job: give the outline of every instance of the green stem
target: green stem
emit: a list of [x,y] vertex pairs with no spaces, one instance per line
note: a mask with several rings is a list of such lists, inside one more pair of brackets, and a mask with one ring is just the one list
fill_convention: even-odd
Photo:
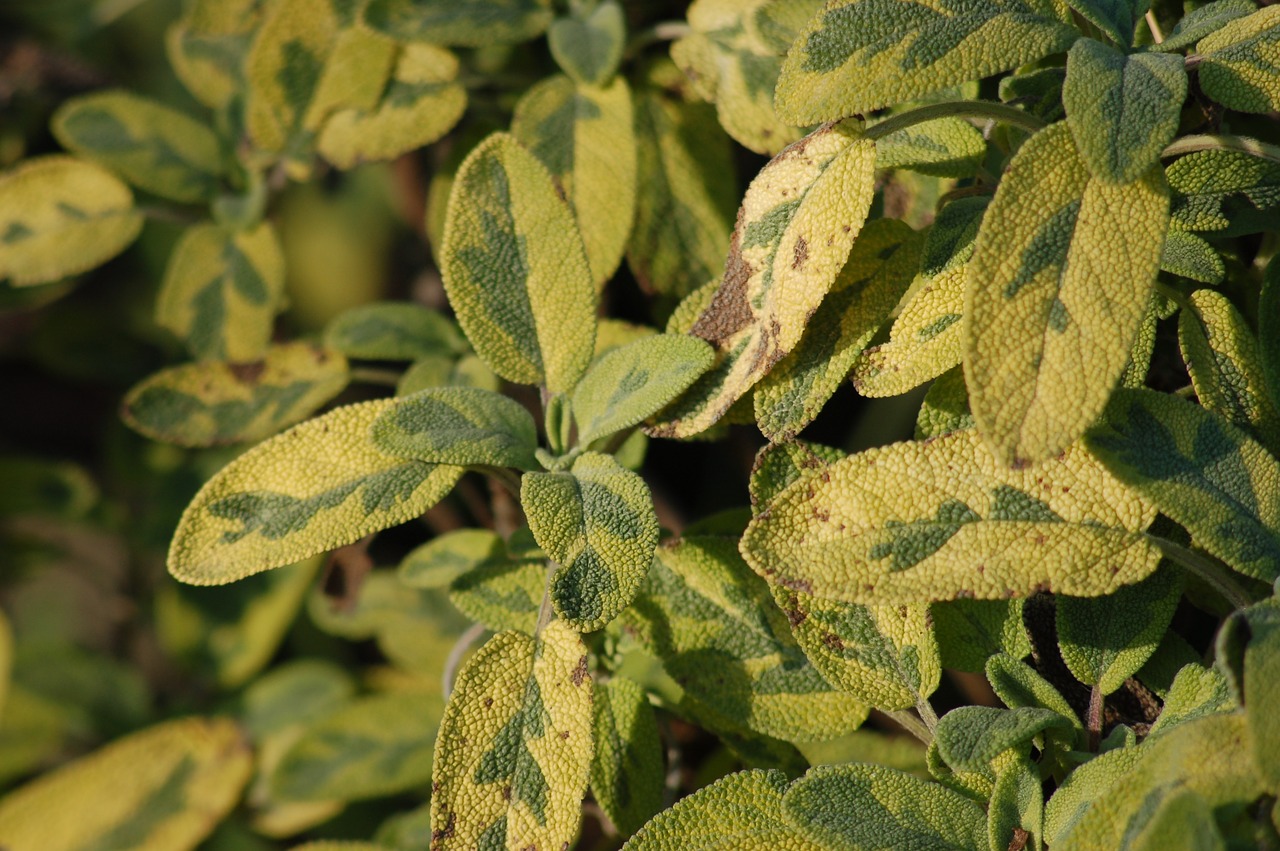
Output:
[[451,650],[444,666],[442,675],[443,693],[446,699],[450,695],[456,680],[456,676],[462,660],[466,653],[486,632],[484,625],[477,623],[468,628],[459,638]]
[[1229,568],[1213,559],[1168,540],[1148,534],[1148,539],[1158,546],[1164,555],[1204,581],[1213,588],[1236,609],[1248,608],[1252,603],[1246,592],[1231,578]]
[[995,102],[994,101],[959,101],[931,104],[906,111],[890,117],[868,128],[865,132],[865,137],[875,140],[923,122],[946,117],[957,117],[987,119],[1013,125],[1033,133],[1047,126],[1042,120],[1020,109]]
[[932,743],[933,739],[932,731],[917,716],[906,710],[889,710],[885,713],[894,721],[921,741],[927,746]]
[[1247,137],[1224,135],[1191,135],[1176,140],[1162,151],[1161,158],[1170,158],[1200,151],[1217,150],[1242,152],[1280,164],[1280,147]]
[[927,698],[918,695],[916,706],[917,711],[924,723],[931,733],[935,732],[938,722],[938,718]]

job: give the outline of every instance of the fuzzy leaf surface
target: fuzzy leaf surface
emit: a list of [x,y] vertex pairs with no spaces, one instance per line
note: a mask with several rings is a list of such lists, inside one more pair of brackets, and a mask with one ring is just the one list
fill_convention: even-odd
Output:
[[537,445],[537,428],[528,411],[516,401],[500,394],[474,387],[442,387],[427,389],[397,400],[390,409],[375,421],[370,433],[374,445],[388,454],[439,464],[466,466],[512,467],[523,470],[533,470],[539,467],[534,455]]
[[642,687],[625,677],[615,677],[596,691],[594,706],[594,726],[595,748],[591,772],[591,791],[610,820],[624,836],[634,833],[651,817],[661,809],[664,785],[663,753],[655,714]]
[[1280,109],[1280,12],[1273,8],[1263,8],[1250,15],[1232,20],[1204,38],[1196,46],[1196,52],[1204,57],[1199,70],[1199,81],[1206,95],[1232,110],[1263,114]]

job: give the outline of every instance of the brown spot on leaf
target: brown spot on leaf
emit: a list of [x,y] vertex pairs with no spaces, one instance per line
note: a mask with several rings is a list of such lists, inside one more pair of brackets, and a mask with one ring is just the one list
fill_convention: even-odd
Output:
[[834,633],[828,632],[823,635],[823,643],[830,649],[835,652],[841,652],[844,648],[844,644],[841,638]]
[[574,686],[581,686],[583,682],[588,676],[588,657],[584,654],[579,660],[571,676],[572,681]]
[[512,786],[508,784],[502,788],[502,796],[505,801],[510,801],[512,796]]
[[809,594],[813,593],[812,585],[810,581],[802,579],[780,578],[776,581],[784,587],[804,593]]
[[792,268],[798,270],[802,268],[807,260],[808,254],[808,244],[804,237],[800,236],[796,241],[793,252]]
[[1030,833],[1021,827],[1015,827],[1013,830],[1013,835],[1008,847],[1007,851],[1023,851],[1026,847],[1030,838]]
[[559,738],[563,740],[567,740],[570,735],[570,731],[566,730],[559,733]]
[[452,838],[455,832],[456,816],[455,812],[450,811],[447,815],[444,827],[440,829],[433,830],[432,835],[433,844],[446,839]]
[[710,304],[691,329],[691,333],[714,344],[725,342],[755,319],[748,295],[748,285],[754,270],[741,255],[740,236],[743,226],[743,213],[740,209],[732,238],[723,279]]
[[487,708],[491,707],[494,701],[492,697],[486,697],[483,702],[484,707]]
[[266,366],[264,361],[255,361],[257,362],[238,364],[228,364],[228,368],[237,381],[243,384],[256,384],[265,370]]

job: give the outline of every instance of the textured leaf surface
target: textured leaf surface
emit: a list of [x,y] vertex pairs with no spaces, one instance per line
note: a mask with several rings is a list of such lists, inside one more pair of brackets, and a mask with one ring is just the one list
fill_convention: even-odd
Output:
[[397,383],[396,391],[398,396],[407,396],[425,389],[449,386],[474,387],[498,393],[502,382],[484,362],[473,354],[467,354],[455,360],[450,357],[438,355],[419,359],[404,372]]
[[810,319],[799,343],[758,385],[754,395],[755,415],[762,432],[775,442],[795,435],[815,418],[849,372],[851,366],[903,296],[918,267],[923,238],[904,223],[890,219],[878,219],[868,223],[859,236],[827,296]]
[[108,261],[136,239],[144,220],[133,207],[133,196],[127,186],[101,167],[66,156],[47,156],[30,159],[0,178],[0,279],[6,278],[17,287],[50,282],[69,275],[78,274]]
[[466,663],[444,713],[432,776],[432,849],[513,848],[560,848],[576,835],[592,757],[592,680],[588,671],[586,650],[577,634],[558,621],[551,622],[537,639],[518,632],[504,632],[494,637]]
[[222,165],[218,139],[209,128],[185,114],[156,102],[121,90],[110,90],[68,100],[58,109],[52,120],[52,130],[64,147],[106,167],[140,188],[180,202],[208,201],[217,191]]
[[449,589],[449,599],[461,612],[492,630],[517,630],[532,634],[535,628],[547,582],[547,569],[543,560],[496,558],[486,561],[454,580]]
[[1192,233],[1175,228],[1170,229],[1166,236],[1166,240],[1161,259],[1161,271],[1167,272],[1201,282],[1211,284],[1221,283],[1226,273],[1224,262],[1214,247],[1204,239]]
[[1206,94],[1229,109],[1257,113],[1267,113],[1280,109],[1280,79],[1276,76],[1280,68],[1280,10],[1265,7],[1245,17],[1229,21],[1196,44],[1196,52],[1204,57],[1198,71],[1200,84]]
[[747,729],[786,740],[807,741],[833,738],[858,727],[867,709],[850,696],[834,690],[808,661],[792,637],[783,613],[772,602],[768,587],[750,572],[737,553],[733,537],[693,536],[661,549],[635,605],[624,613],[622,623],[661,658],[666,670],[713,720],[730,729]]
[[823,479],[793,483],[746,529],[741,551],[756,570],[773,584],[828,598],[867,604],[897,604],[967,597],[990,599],[1027,595],[1048,588],[1060,593],[1091,597],[1140,579],[1153,571],[1159,555],[1140,533],[1154,517],[1154,510],[1132,496],[1078,447],[1042,465],[1013,470],[1001,466],[972,431],[954,433],[925,443],[906,442],[864,452],[833,464]]
[[471,152],[459,170],[449,202],[441,266],[450,302],[475,350],[498,375],[518,383],[545,383],[552,392],[569,392],[586,369],[593,351],[596,297],[586,258],[570,207],[561,200],[548,173],[535,156],[507,134],[495,134]]
[[612,0],[605,0],[589,11],[556,20],[548,30],[548,45],[559,67],[577,82],[592,85],[604,85],[614,73],[622,56],[626,38],[626,18],[622,7]]
[[[75,851],[87,848],[129,848],[138,851],[161,851],[195,847],[233,807],[250,775],[252,758],[236,725],[229,719],[191,719],[167,722],[133,734],[43,776],[0,799],[0,841],[11,851]],[[67,802],[77,801],[74,819],[67,817]]]
[[778,111],[783,118],[801,124],[832,120],[919,98],[934,91],[1028,64],[1046,55],[1067,50],[1080,34],[1062,20],[1052,3],[1041,0],[1011,0],[995,3],[984,0],[942,0],[933,4],[908,0],[832,0],[809,24],[790,50],[778,82]]
[[1031,667],[1017,658],[1006,652],[991,656],[987,661],[985,674],[993,690],[1005,705],[1011,708],[1034,707],[1048,709],[1068,719],[1075,719],[1077,727],[1081,727],[1070,705],[1052,685]]
[[522,480],[521,501],[538,544],[559,566],[551,585],[551,598],[558,614],[576,629],[588,632],[603,626],[631,603],[651,564],[659,530],[647,485],[638,475],[621,467],[611,456],[592,452],[581,454],[568,472],[526,474]]
[[984,672],[988,658],[1003,651],[1019,659],[1029,654],[1031,649],[1022,618],[1022,600],[1000,601],[960,599],[931,605],[930,614],[943,668],[979,673]]
[[1170,186],[1175,192],[1172,208],[1172,222],[1187,230],[1216,232],[1226,237],[1263,231],[1273,226],[1275,211],[1280,209],[1280,164],[1247,153],[1235,151],[1209,150],[1192,153],[1180,158],[1168,166],[1166,173]]
[[621,259],[632,223],[636,191],[636,149],[630,89],[620,77],[605,87],[577,85],[566,76],[555,76],[536,85],[518,103],[512,121],[512,133],[533,152],[553,176],[575,214],[593,279],[599,288],[613,274]]
[[466,91],[457,80],[459,65],[457,58],[448,50],[428,44],[404,45],[396,61],[390,80],[377,103],[364,108],[338,109],[326,120],[317,140],[318,151],[328,160],[342,169],[349,169],[362,162],[391,159],[403,153],[431,143],[445,135],[461,117],[467,102]]
[[594,706],[594,725],[595,747],[591,772],[591,788],[593,795],[611,821],[624,836],[634,833],[652,816],[662,808],[664,783],[663,753],[656,718],[643,689],[635,681],[616,676],[596,692]]
[[648,336],[609,351],[595,361],[573,391],[572,410],[578,426],[578,443],[584,446],[595,440],[636,425],[656,413],[685,390],[712,365],[714,355],[710,346],[700,339],[686,335],[663,334]]
[[248,363],[262,357],[270,347],[275,317],[284,305],[285,262],[277,235],[270,223],[262,223],[251,229],[237,232],[210,223],[193,226],[184,233],[170,257],[155,308],[156,323],[173,332],[196,358]]
[[1044,803],[1041,779],[1037,768],[1026,755],[1020,755],[1016,760],[999,770],[988,810],[987,831],[990,851],[1006,851],[1021,838],[1025,843],[1023,847],[1039,851],[1043,846],[1043,815]]
[[1161,150],[1175,138],[1187,89],[1187,77],[1181,56],[1155,53],[1124,54],[1091,38],[1079,39],[1070,50],[1062,96],[1068,124],[1077,149],[1093,177],[1108,183],[1125,184],[1138,179],[1159,161]]
[[1022,745],[1049,728],[1071,728],[1071,720],[1049,709],[1030,707],[1003,709],[984,706],[963,706],[949,712],[939,720],[936,732],[939,753],[949,766],[959,771],[982,771],[988,768],[990,762],[1006,750]]
[[370,432],[373,444],[388,454],[441,464],[468,466],[513,467],[524,470],[536,469],[537,428],[528,411],[516,401],[496,393],[472,387],[443,387],[429,389],[398,399],[390,409],[376,420]]
[[166,53],[177,77],[198,101],[213,109],[224,107],[244,86],[243,66],[253,33],[260,22],[264,10],[258,0],[195,0],[186,6],[186,14],[167,31],[165,43]]
[[952,851],[973,851],[985,846],[986,818],[981,806],[935,783],[883,766],[852,763],[844,765],[817,766],[790,786],[785,795],[785,809],[792,824],[802,825],[828,848],[925,848]]
[[389,456],[374,447],[368,433],[374,421],[394,404],[394,400],[380,400],[343,407],[302,424],[255,447],[226,466],[204,486],[183,514],[170,548],[169,567],[174,576],[192,584],[222,584],[355,541],[368,534],[403,522],[425,511],[451,490],[462,470]]
[[1203,38],[1218,30],[1229,21],[1249,15],[1258,8],[1253,0],[1216,0],[1186,14],[1166,36],[1161,45],[1153,45],[1149,49],[1155,51],[1179,51],[1190,47]]
[[827,125],[778,154],[755,178],[742,201],[723,278],[711,304],[695,323],[691,332],[716,346],[719,362],[671,410],[671,420],[653,432],[662,436],[686,436],[704,430],[721,416],[800,341],[807,319],[822,301],[845,262],[869,210],[873,185],[874,143],[862,138],[857,122]]
[[412,550],[401,562],[398,569],[398,577],[406,584],[416,588],[445,588],[458,577],[493,559],[506,559],[506,544],[497,533],[487,529],[462,528],[440,535]]
[[459,354],[466,350],[467,345],[455,323],[438,312],[420,305],[403,302],[378,302],[357,307],[340,314],[325,330],[325,344],[343,352],[347,357],[374,360],[414,360],[434,355]]
[[968,405],[968,396],[962,369],[958,365],[937,378],[930,386],[921,405],[916,424],[914,438],[920,440],[974,427],[974,421]]
[[[1213,809],[1203,797],[1191,791],[1181,790],[1171,792],[1160,799],[1154,811],[1141,829],[1132,833],[1126,832],[1126,839],[1135,851],[1155,851],[1175,847],[1191,851],[1226,851],[1226,843],[1216,823]],[[1145,819],[1147,815],[1144,811],[1141,818]]]
[[1274,755],[1280,751],[1280,723],[1271,708],[1275,706],[1280,685],[1276,675],[1280,672],[1280,608],[1271,600],[1250,608],[1244,613],[1248,623],[1250,637],[1244,653],[1243,692],[1252,754],[1260,777],[1270,792],[1280,789],[1280,768]]
[[985,216],[967,275],[965,371],[973,413],[980,431],[1004,464],[1034,462],[1053,456],[1078,437],[1099,416],[1124,369],[1146,312],[1168,223],[1168,189],[1158,167],[1134,182],[1118,186],[1091,179],[1065,124],[1057,124],[1038,133],[1017,152]]
[[1122,47],[1130,47],[1133,42],[1134,31],[1150,4],[1149,0],[1067,0],[1068,5],[1080,14],[1083,18],[1097,27],[1109,38]]
[[1164,702],[1160,715],[1151,727],[1150,735],[1155,736],[1165,733],[1182,723],[1211,714],[1230,710],[1237,707],[1225,678],[1218,669],[1206,668],[1195,662],[1181,667],[1164,697]]
[[965,120],[957,118],[942,118],[913,125],[878,139],[876,168],[881,169],[905,169],[940,177],[970,178],[977,169],[986,151],[985,140],[975,127]]
[[1280,464],[1257,443],[1235,427],[1197,405],[1166,394],[1137,390],[1118,391],[1102,422],[1087,435],[1088,449],[1118,478],[1192,533],[1195,543],[1247,575],[1270,582],[1280,576]]
[[365,10],[365,20],[369,25],[398,39],[452,45],[476,47],[495,44],[509,44],[530,40],[545,31],[552,19],[550,0],[469,0],[465,3],[458,3],[453,0],[370,0]]

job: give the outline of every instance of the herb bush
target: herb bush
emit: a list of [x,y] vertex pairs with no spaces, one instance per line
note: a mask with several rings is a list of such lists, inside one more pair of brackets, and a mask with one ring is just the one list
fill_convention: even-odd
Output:
[[[955,849],[1280,848],[1280,395],[1280,7],[1246,0],[696,0],[692,5],[595,0],[202,0],[134,3],[13,4],[0,99],[0,257],[8,408],[0,512],[7,563],[3,584],[0,845],[7,851],[78,849],[456,849],[951,848]],[[141,94],[111,84],[135,40]]]

